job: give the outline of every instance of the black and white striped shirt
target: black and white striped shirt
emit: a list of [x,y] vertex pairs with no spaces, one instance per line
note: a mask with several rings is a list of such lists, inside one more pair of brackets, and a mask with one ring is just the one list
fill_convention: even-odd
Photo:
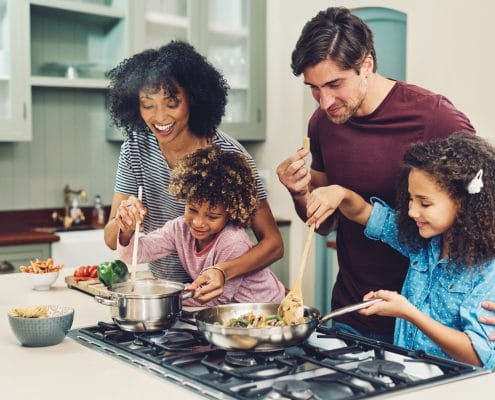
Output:
[[[143,229],[146,233],[162,227],[167,221],[183,215],[185,203],[176,199],[168,190],[171,169],[168,165],[160,150],[156,139],[150,132],[142,131],[128,135],[121,148],[116,177],[115,192],[137,196],[139,186],[143,186],[143,205],[148,208],[148,213],[143,222]],[[150,268],[155,277],[180,282],[192,282],[191,278],[182,266],[176,253],[150,263]],[[251,167],[255,173],[259,200],[267,199],[267,195],[260,178],[254,161],[241,144],[234,139],[224,133],[217,131],[212,141],[222,150],[242,153],[246,156]]]

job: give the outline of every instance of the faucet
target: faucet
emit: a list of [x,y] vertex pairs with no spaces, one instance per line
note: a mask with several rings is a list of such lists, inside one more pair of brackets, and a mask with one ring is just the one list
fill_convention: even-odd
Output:
[[66,184],[63,191],[64,195],[64,216],[59,215],[59,213],[55,211],[52,214],[52,218],[54,222],[59,221],[63,223],[64,228],[69,228],[73,223],[77,223],[85,220],[84,214],[78,206],[76,198],[72,203],[72,208],[70,208],[71,202],[71,195],[79,196],[82,202],[86,202],[88,197],[86,192],[82,189],[76,190],[70,188],[68,184]]

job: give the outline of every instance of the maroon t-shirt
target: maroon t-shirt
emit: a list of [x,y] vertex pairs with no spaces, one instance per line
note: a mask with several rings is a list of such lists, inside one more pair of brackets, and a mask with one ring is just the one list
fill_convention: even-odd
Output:
[[[316,110],[309,122],[309,134],[311,141],[312,169],[326,173],[329,184],[338,184],[357,192],[366,199],[377,196],[394,206],[396,181],[405,149],[411,143],[445,137],[455,132],[462,131],[475,132],[468,118],[453,106],[448,99],[419,87],[398,81],[379,107],[370,115],[363,117],[353,117],[344,124],[333,124],[321,109]],[[365,238],[363,226],[350,221],[340,215],[337,231],[337,250],[339,270],[332,297],[332,309],[362,301],[362,296],[371,290],[384,289],[401,291],[409,261],[387,245]],[[366,317],[356,313],[351,313],[336,319],[365,332],[380,334],[393,334],[394,318],[376,316]]]

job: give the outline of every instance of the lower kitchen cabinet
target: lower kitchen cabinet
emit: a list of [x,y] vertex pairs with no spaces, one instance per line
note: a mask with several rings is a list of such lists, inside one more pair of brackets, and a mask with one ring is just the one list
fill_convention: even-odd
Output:
[[14,266],[15,272],[19,272],[19,267],[23,265],[29,265],[30,260],[41,259],[46,259],[50,257],[50,243],[40,243],[38,244],[17,245],[5,246],[0,246],[0,263],[8,262]]

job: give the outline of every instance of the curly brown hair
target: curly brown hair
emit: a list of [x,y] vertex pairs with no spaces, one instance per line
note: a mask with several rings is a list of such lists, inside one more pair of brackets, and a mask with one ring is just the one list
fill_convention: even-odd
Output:
[[222,74],[189,44],[181,41],[172,41],[157,49],[147,49],[124,60],[106,74],[110,81],[108,96],[108,107],[113,123],[127,134],[136,131],[149,131],[140,114],[139,99],[139,90],[148,89],[156,94],[162,87],[172,99],[176,99],[180,87],[184,90],[188,98],[190,110],[189,121],[189,127],[196,136],[203,137],[213,137],[224,113],[227,100],[228,85]]
[[207,202],[212,206],[219,204],[223,205],[229,217],[229,222],[233,225],[245,228],[249,227],[257,206],[257,189],[253,173],[245,157],[239,153],[221,151],[217,146],[210,146],[190,154],[175,167],[170,180],[169,191],[179,199],[200,204]]
[[[399,239],[416,248],[425,243],[425,239],[419,238],[417,226],[408,215],[409,205],[408,178],[411,169],[418,169],[428,174],[452,199],[460,204],[455,223],[443,237],[449,249],[449,259],[457,265],[470,267],[479,266],[495,257],[495,149],[488,141],[468,133],[457,133],[445,139],[412,145],[406,152],[403,158],[403,165],[399,177],[396,207],[398,214]],[[483,172],[483,186],[480,193],[470,194],[467,190],[468,185],[481,168]]]

